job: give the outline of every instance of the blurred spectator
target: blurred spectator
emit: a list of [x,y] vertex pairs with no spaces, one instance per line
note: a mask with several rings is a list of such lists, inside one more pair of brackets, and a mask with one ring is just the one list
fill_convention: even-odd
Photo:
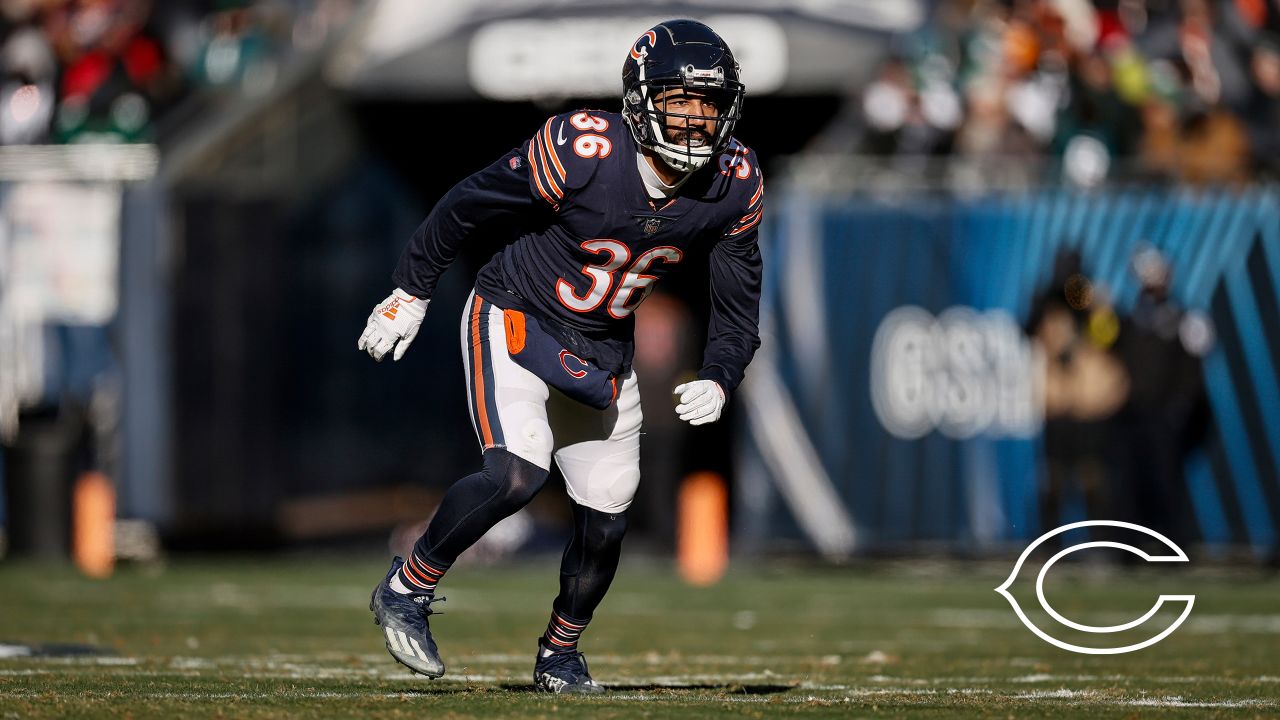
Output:
[[1247,98],[1249,89],[1247,74],[1241,59],[1251,39],[1251,32],[1241,20],[1232,2],[1210,2],[1206,0],[1180,0],[1178,14],[1150,24],[1150,29],[1136,40],[1147,58],[1174,61],[1184,67],[1188,76],[1189,100],[1206,108],[1218,105],[1238,109]]
[[1087,518],[1094,519],[1111,517],[1115,490],[1106,470],[1111,418],[1128,399],[1131,377],[1113,353],[1119,325],[1114,310],[1084,273],[1083,259],[1076,249],[1064,249],[1056,256],[1051,281],[1034,299],[1026,328],[1044,363],[1043,383],[1045,472],[1039,489],[1041,532],[1078,518],[1067,518],[1064,509],[1081,503]]
[[118,368],[105,327],[51,322],[42,333],[42,352],[51,357],[45,368],[41,397],[28,399],[21,411],[20,431],[12,438],[0,437],[6,498],[0,500],[9,510],[11,548],[15,554],[27,554],[45,558],[66,557],[70,546],[71,491],[76,477],[85,470],[114,471],[119,395]]
[[950,68],[936,63],[931,67],[926,63],[917,79],[905,62],[895,59],[886,63],[879,78],[863,92],[863,108],[869,128],[869,139],[877,151],[884,154],[930,154],[948,147],[952,136],[960,120],[961,108],[949,82]]
[[261,94],[273,85],[278,71],[276,61],[279,50],[274,46],[273,35],[268,29],[269,24],[279,18],[260,9],[235,4],[206,18],[200,28],[200,47],[189,67],[189,74],[194,81],[202,85],[223,86],[238,84],[250,94]]
[[1198,540],[1197,526],[1182,470],[1189,452],[1203,442],[1209,420],[1209,407],[1200,360],[1214,344],[1211,322],[1203,314],[1186,312],[1171,296],[1172,269],[1168,262],[1155,248],[1144,248],[1133,257],[1132,268],[1141,283],[1141,292],[1130,317],[1122,323],[1116,349],[1131,378],[1129,395],[1114,423],[1112,467],[1118,478],[1117,517],[1153,528],[1180,543]]
[[[4,69],[3,84],[0,88],[0,144],[21,144],[41,142],[45,140],[54,109],[56,64],[52,49],[41,32],[32,26],[19,26],[9,33],[0,47],[0,61]],[[10,10],[6,9],[6,20],[14,20]]]
[[1241,122],[1232,114],[1221,108],[1216,108],[1192,118],[1184,125],[1180,152],[1183,159],[1179,166],[1178,179],[1195,184],[1240,182],[1246,180],[1249,163],[1249,151],[1247,135]]
[[1253,91],[1244,115],[1246,122],[1256,172],[1270,179],[1280,179],[1280,34],[1263,36],[1253,50],[1250,66],[1251,76],[1254,82]]

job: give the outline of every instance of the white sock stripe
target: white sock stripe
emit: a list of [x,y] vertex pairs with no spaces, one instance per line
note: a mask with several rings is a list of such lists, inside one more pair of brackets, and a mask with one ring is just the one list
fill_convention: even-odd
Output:
[[409,573],[404,573],[403,578],[410,584],[429,591],[435,589],[437,583],[426,584],[416,579]]
[[411,560],[415,563],[415,569],[437,580],[444,574],[444,570],[436,570],[419,556],[414,552]]
[[551,630],[547,634],[548,641],[557,642],[563,644],[575,644],[583,633],[565,633],[560,630]]
[[395,633],[389,626],[384,628],[389,647],[395,652],[402,652],[396,638]]
[[415,572],[409,568],[409,564],[405,564],[399,573],[403,581],[428,591],[433,591],[440,578],[436,577],[434,582],[425,583],[415,577]]

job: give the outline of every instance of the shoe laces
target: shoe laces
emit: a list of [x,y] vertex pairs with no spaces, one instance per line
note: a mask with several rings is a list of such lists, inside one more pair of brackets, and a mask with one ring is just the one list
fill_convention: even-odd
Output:
[[573,674],[575,680],[590,677],[584,653],[575,651],[555,652],[545,658],[543,672],[566,671]]
[[444,602],[447,598],[444,596],[436,597],[425,595],[417,595],[412,597],[412,601],[418,604],[421,608],[424,615],[443,614],[441,610],[432,609],[430,606],[434,603]]

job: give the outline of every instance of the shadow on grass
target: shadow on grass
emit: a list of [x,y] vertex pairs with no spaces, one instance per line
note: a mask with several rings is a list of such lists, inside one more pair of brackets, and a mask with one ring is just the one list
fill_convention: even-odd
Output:
[[40,658],[53,658],[114,655],[113,651],[95,646],[78,644],[57,644],[29,645],[0,641],[0,658],[21,658],[25,657]]
[[[764,695],[779,693],[793,689],[792,685],[770,684],[708,683],[607,683],[603,685],[607,692],[596,697],[608,697],[608,692],[646,692],[692,690],[720,691],[729,694]],[[502,689],[512,692],[536,692],[535,685],[509,683],[500,685]]]
[[[734,695],[767,695],[785,692],[794,689],[793,685],[773,684],[702,683],[671,684],[639,683],[610,683],[605,685],[606,692],[602,694],[583,696],[607,699],[610,693],[633,692],[686,691],[690,690],[719,692]],[[396,690],[399,694],[410,696],[440,696],[500,692],[528,694],[542,694],[532,683],[502,683],[495,686],[486,683],[472,686],[452,686],[418,687]]]

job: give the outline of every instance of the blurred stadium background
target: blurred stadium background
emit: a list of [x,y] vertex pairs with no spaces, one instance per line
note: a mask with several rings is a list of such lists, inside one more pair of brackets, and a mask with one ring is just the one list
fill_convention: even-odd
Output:
[[[667,386],[696,365],[705,318],[704,285],[696,269],[645,306],[640,318],[640,374],[647,379],[646,473],[634,534],[662,553],[672,549],[677,488],[689,474],[708,470],[730,480],[735,552],[818,552],[830,558],[924,550],[969,554],[1006,549],[1070,519],[1113,517],[1148,522],[1180,542],[1265,559],[1275,553],[1280,506],[1280,281],[1280,130],[1280,15],[1274,2],[1055,1],[832,3],[692,6],[739,47],[751,101],[739,134],[761,154],[770,178],[765,346],[732,420],[716,430],[687,433],[664,408]],[[367,538],[422,519],[443,487],[476,464],[450,329],[473,272],[494,248],[472,247],[441,291],[423,349],[407,363],[375,367],[349,346],[411,230],[445,188],[521,141],[543,115],[576,106],[616,106],[618,49],[675,6],[640,12],[630,4],[350,2],[13,1],[4,3],[0,268],[0,408],[6,501],[0,516],[12,554],[68,556],[73,487],[88,472],[113,484],[125,548],[271,549],[307,542]],[[505,546],[559,544],[559,502],[541,502]]]
[[[579,106],[617,108],[624,50],[646,28],[664,17],[694,16],[714,26],[738,52],[749,94],[737,135],[760,154],[769,183],[763,345],[726,422],[691,432],[668,411],[668,389],[697,364],[706,318],[704,273],[691,268],[639,310],[637,365],[647,414],[642,483],[626,551],[666,562],[694,535],[717,577],[718,537],[696,529],[724,523],[733,560],[809,557],[834,566],[876,558],[1006,559],[1048,528],[1087,517],[1132,520],[1162,531],[1198,557],[1246,568],[1277,563],[1280,496],[1280,5],[1274,0],[846,0],[689,3],[365,0],[2,0],[0,25],[0,554],[15,562],[8,588],[34,581],[27,569],[75,559],[88,574],[107,574],[114,561],[179,560],[194,551],[274,554],[343,549],[372,558],[410,542],[444,488],[476,466],[454,334],[457,310],[493,246],[472,246],[441,285],[419,341],[404,363],[373,365],[354,343],[409,234],[445,189],[521,142],[546,115]],[[527,511],[498,527],[471,555],[475,563],[558,553],[568,521],[564,497],[550,488]]]

